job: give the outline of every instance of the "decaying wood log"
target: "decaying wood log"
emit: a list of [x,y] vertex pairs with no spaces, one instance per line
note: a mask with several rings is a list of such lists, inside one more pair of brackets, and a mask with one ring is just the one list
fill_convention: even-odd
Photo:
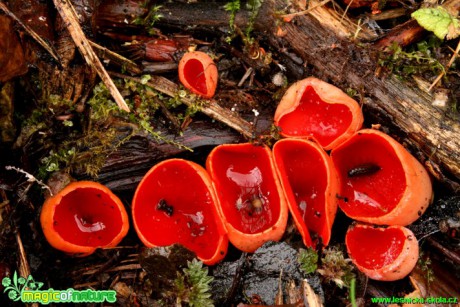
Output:
[[[146,136],[139,135],[134,137],[125,144],[120,147],[117,151],[108,157],[104,167],[100,170],[98,181],[115,191],[133,191],[147,171],[151,167],[160,160],[180,154],[186,151],[171,144],[163,143],[158,144],[156,141]],[[191,123],[181,136],[176,137],[174,141],[178,142],[194,150],[198,150],[207,146],[215,146],[227,143],[236,143],[242,141],[241,135],[231,129],[214,124],[207,121],[200,121],[198,120]],[[80,178],[85,178],[84,174],[76,174]]]
[[[391,134],[397,136],[412,149],[420,149],[422,162],[433,163],[440,167],[443,173],[452,179],[451,186],[458,191],[460,184],[460,122],[446,111],[432,106],[433,96],[393,76],[382,77],[375,73],[378,67],[374,49],[356,44],[351,38],[356,37],[356,27],[351,23],[344,26],[334,10],[323,7],[319,10],[313,10],[309,15],[297,16],[291,23],[282,23],[279,17],[279,12],[285,9],[285,2],[281,0],[264,1],[254,26],[257,33],[267,38],[273,50],[291,50],[303,60],[303,65],[311,65],[314,75],[336,85],[345,90],[351,88],[363,93],[364,97],[361,102],[368,120],[375,124],[380,123],[391,130]],[[223,8],[207,5],[206,11],[198,5],[195,9],[193,4],[187,4],[186,14],[180,14],[184,4],[168,4],[163,7],[164,18],[159,22],[168,25],[183,25],[181,19],[186,15],[194,19],[193,25],[199,27],[224,27],[225,19],[221,19]],[[237,16],[236,23],[246,24],[245,15]],[[278,24],[284,33],[281,37],[276,36]],[[310,1],[312,6],[317,1]]]

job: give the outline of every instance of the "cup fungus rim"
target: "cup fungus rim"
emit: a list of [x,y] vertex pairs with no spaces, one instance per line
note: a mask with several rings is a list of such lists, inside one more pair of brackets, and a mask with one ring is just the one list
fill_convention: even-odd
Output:
[[[106,186],[94,181],[73,181],[56,194],[46,199],[43,205],[40,216],[40,221],[44,235],[49,244],[55,248],[64,252],[81,256],[87,256],[93,253],[97,248],[107,248],[114,247],[119,244],[126,235],[129,229],[129,219],[125,208],[121,200]],[[117,206],[121,221],[121,227],[119,233],[106,245],[93,247],[80,245],[68,242],[54,229],[53,224],[57,206],[60,204],[62,199],[72,192],[78,189],[85,189],[87,188],[96,189],[101,191],[110,197],[110,198]]]
[[[213,60],[207,53],[200,51],[191,51],[186,53],[185,53],[179,62],[178,67],[178,74],[180,82],[189,90],[193,93],[203,98],[208,99],[212,98],[215,94],[217,88],[218,78],[218,72],[217,67]],[[199,61],[203,66],[204,74],[206,78],[205,82],[206,86],[206,93],[203,93],[194,88],[196,87],[191,85],[185,76],[185,66],[188,61],[193,59]]]
[[[383,281],[393,281],[401,279],[407,276],[413,269],[418,261],[419,249],[418,241],[411,230],[403,226],[398,225],[384,226],[378,226],[361,223],[356,223],[348,228],[345,238],[345,243],[347,248],[347,252],[353,263],[359,270],[372,279]],[[357,227],[360,228],[373,229],[384,232],[388,229],[398,229],[404,234],[405,240],[401,251],[394,261],[377,269],[370,269],[358,264],[349,248],[348,240],[349,238],[348,233]]]
[[229,148],[256,146],[263,148],[265,153],[269,159],[270,163],[270,168],[272,172],[274,181],[280,200],[280,209],[278,217],[272,226],[260,232],[254,233],[253,234],[245,233],[235,228],[226,218],[220,202],[219,201],[218,212],[228,232],[229,241],[237,248],[245,252],[253,252],[267,241],[279,241],[283,235],[287,224],[288,214],[287,202],[284,193],[279,177],[278,177],[272,153],[268,146],[249,143],[239,143],[237,144],[222,144],[215,147],[209,154],[206,161],[206,168],[211,177],[211,180],[215,190],[218,191],[215,180],[211,174],[214,168],[213,157],[216,151]]
[[[142,178],[137,187],[132,200],[132,207],[131,209],[134,228],[139,238],[145,246],[151,248],[160,246],[161,245],[156,245],[149,241],[141,231],[137,225],[135,212],[139,190],[142,188],[143,184],[151,174],[155,172],[158,168],[171,163],[184,163],[193,169],[201,179],[209,192],[214,204],[214,214],[217,220],[221,220],[216,222],[219,238],[215,253],[209,258],[204,258],[197,255],[197,258],[207,265],[212,265],[220,261],[225,257],[228,247],[228,232],[225,223],[220,219],[220,215],[218,211],[219,206],[219,200],[214,189],[210,176],[202,166],[194,162],[179,158],[173,158],[164,160],[152,166],[146,174]],[[224,250],[224,255],[220,252]]]
[[295,110],[299,105],[302,97],[305,91],[309,86],[313,88],[316,93],[321,99],[325,103],[334,105],[335,104],[345,105],[349,110],[351,114],[351,122],[345,131],[334,140],[324,146],[312,135],[305,136],[293,135],[280,131],[281,136],[288,138],[309,139],[313,139],[314,140],[327,151],[335,148],[347,140],[357,131],[363,126],[364,118],[360,105],[352,98],[345,93],[339,88],[320,79],[311,76],[301,80],[300,80],[292,84],[287,90],[279,103],[274,116],[274,124],[279,127],[279,122],[281,118]]
[[[399,201],[393,209],[382,215],[377,217],[371,217],[361,216],[357,214],[352,214],[341,208],[344,213],[351,218],[358,221],[379,225],[394,225],[405,226],[411,224],[416,220],[425,212],[428,207],[433,195],[431,180],[426,170],[420,162],[402,145],[390,136],[378,130],[372,129],[363,129],[358,131],[347,140],[331,151],[330,156],[334,162],[334,153],[355,140],[355,137],[365,134],[371,135],[376,135],[387,142],[398,159],[401,166],[404,172],[404,176],[406,184],[404,192]],[[418,206],[414,206],[414,203],[421,204]]]
[[[291,142],[300,142],[305,144],[312,148],[321,156],[326,172],[326,180],[327,184],[325,190],[325,198],[326,206],[325,210],[327,227],[326,227],[328,238],[322,243],[326,246],[329,244],[332,232],[332,226],[334,222],[338,206],[337,201],[336,194],[339,190],[340,184],[339,177],[338,177],[334,166],[330,157],[323,148],[323,147],[314,140],[301,139],[295,138],[285,138],[277,141],[274,145],[272,151],[274,157],[276,149],[281,144]],[[297,204],[291,204],[286,194],[285,197],[289,210],[297,228],[303,239],[304,245],[309,246],[313,245],[307,224],[293,212],[294,208],[291,208]],[[282,179],[281,171],[276,163],[276,158],[274,158],[278,177],[282,186],[283,192],[286,193],[286,188]],[[332,207],[330,206],[332,201]]]

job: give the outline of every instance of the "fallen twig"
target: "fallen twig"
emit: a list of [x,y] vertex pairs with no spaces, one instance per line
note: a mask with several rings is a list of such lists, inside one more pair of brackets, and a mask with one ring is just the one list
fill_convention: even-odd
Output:
[[446,73],[454,62],[460,51],[460,40],[459,43],[458,43],[455,51],[450,60],[446,66],[444,71],[442,71],[429,87],[428,91],[431,91],[433,88],[441,79]]
[[27,178],[27,181],[30,182],[35,182],[40,185],[42,189],[47,189],[50,194],[50,196],[53,196],[53,193],[50,187],[40,180],[35,177],[31,174],[19,168],[12,166],[5,166],[5,169],[8,170],[13,170],[19,173],[20,173],[24,174]]
[[281,16],[284,20],[289,21],[291,21],[293,17],[305,15],[309,13],[315,9],[324,5],[333,0],[324,0],[319,3],[311,7],[306,10],[289,14],[286,14]]
[[63,19],[72,38],[75,44],[78,48],[88,64],[95,69],[98,74],[108,89],[117,104],[119,108],[127,112],[131,111],[105,69],[93,50],[90,43],[83,32],[79,23],[77,15],[71,3],[67,0],[53,0],[54,3],[59,13]]
[[[216,101],[209,99],[206,104],[200,107],[199,111],[216,120],[221,122],[234,129],[246,137],[251,138],[252,136],[253,127],[250,123],[243,119],[235,113],[218,105]],[[177,97],[177,93],[179,89],[178,85],[163,77],[159,76],[151,76],[151,79],[145,84],[158,91],[171,97]],[[142,83],[140,78],[128,76],[126,75],[114,72],[109,72],[112,76],[125,79],[132,80],[136,82]],[[195,100],[187,96],[178,98],[187,106],[194,106]]]
[[[134,264],[122,265],[105,270],[104,272],[117,272],[122,271],[137,270],[142,269],[141,265],[137,263]],[[83,275],[92,275],[98,272],[99,270],[99,268],[91,270],[89,270],[81,274]]]
[[138,74],[142,73],[142,69],[134,62],[124,57],[119,54],[108,49],[92,41],[89,41],[89,42],[91,46],[98,54],[99,58],[104,58],[110,61],[115,63],[121,67],[134,74]]

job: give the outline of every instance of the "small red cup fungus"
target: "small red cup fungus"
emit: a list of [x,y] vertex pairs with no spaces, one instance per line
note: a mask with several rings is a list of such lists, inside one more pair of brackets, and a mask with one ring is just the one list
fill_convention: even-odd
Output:
[[206,53],[198,51],[194,51],[185,54],[180,61],[178,67],[179,79],[184,86],[192,92],[205,98],[212,98],[214,95],[217,87],[218,79],[218,72],[217,67],[214,62]]
[[363,121],[363,115],[358,103],[338,88],[332,85],[313,77],[310,77],[295,83],[288,89],[277,107],[274,117],[274,123],[281,129],[280,134],[285,137],[306,138],[314,138],[325,150],[329,150],[339,145],[361,128]]
[[225,257],[228,245],[228,238],[223,224],[217,212],[218,200],[213,189],[209,176],[205,169],[196,163],[180,159],[170,159],[161,162],[151,168],[138,185],[132,203],[132,213],[135,230],[143,243],[148,247],[167,246],[178,243],[194,252],[198,258],[206,264],[211,265],[216,263]]
[[386,228],[369,225],[359,224],[351,226],[346,235],[345,241],[348,253],[353,262],[359,270],[372,279],[384,281],[392,281],[404,278],[412,271],[416,264],[419,256],[419,251],[418,242],[413,233],[407,228],[400,226],[391,226]]
[[302,236],[305,246],[313,246],[309,231],[320,237],[323,245],[328,245],[331,235],[331,230],[337,209],[337,200],[336,196],[338,192],[339,186],[338,178],[330,158],[324,150],[317,144],[311,141],[296,139],[283,139],[274,144],[273,150],[273,154],[282,186],[286,196],[287,202],[297,228]]
[[209,155],[206,163],[207,169],[211,176],[215,189],[220,200],[220,213],[226,225],[230,242],[239,249],[246,252],[253,252],[267,241],[276,241],[282,238],[286,225],[288,216],[287,207],[282,188],[276,174],[274,163],[270,149],[265,146],[259,146],[246,143],[244,144],[228,144],[217,146]]
[[340,208],[351,218],[359,221],[381,225],[407,225],[413,222],[421,216],[431,201],[432,193],[431,181],[427,172],[419,161],[414,158],[404,147],[391,137],[380,131],[369,129],[365,129],[360,131],[331,152],[331,158],[338,173],[341,184],[339,203]]
[[80,181],[71,183],[55,195],[47,199],[44,204],[41,213],[40,219],[42,228],[47,241],[55,248],[68,253],[84,256],[91,254],[98,248],[106,248],[116,246],[123,238],[127,234],[129,227],[128,217],[123,204],[108,188],[101,184],[89,181]]

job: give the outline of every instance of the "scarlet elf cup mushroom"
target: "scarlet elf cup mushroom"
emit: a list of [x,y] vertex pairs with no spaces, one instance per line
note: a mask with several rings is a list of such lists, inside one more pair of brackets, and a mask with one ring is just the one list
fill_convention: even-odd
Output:
[[205,169],[196,163],[180,159],[172,159],[163,161],[152,167],[139,183],[132,202],[132,211],[134,226],[139,238],[147,247],[166,246],[178,243],[195,253],[197,257],[206,264],[211,265],[223,259],[227,253],[228,239],[225,228],[218,214],[218,200],[213,189],[211,181]]
[[417,263],[419,254],[419,249],[417,240],[412,232],[408,229],[402,226],[378,227],[362,224],[357,224],[350,227],[346,235],[346,244],[349,256],[358,269],[374,280],[391,281],[401,279],[410,273]]
[[297,82],[290,86],[281,100],[276,110],[274,117],[274,123],[281,129],[280,133],[283,137],[304,138],[308,138],[315,139],[325,150],[329,150],[339,145],[360,129],[363,123],[363,116],[359,104],[338,88],[314,77],[310,77]]
[[178,71],[180,82],[188,89],[192,92],[205,98],[212,98],[214,95],[217,87],[218,79],[218,73],[217,68],[214,62],[206,53],[198,51],[186,53],[179,62]]
[[306,246],[312,246],[313,244],[310,235],[310,231],[320,240],[323,245],[328,245],[331,235],[331,230],[337,209],[337,194],[339,190],[339,184],[337,176],[331,160],[327,154],[319,145],[312,141],[297,139],[283,139],[274,144],[273,153],[278,174],[287,199],[287,203],[295,223],[301,235]]
[[98,248],[114,247],[120,242],[127,233],[129,228],[128,216],[122,203],[117,196],[112,193],[108,188],[96,182],[86,181],[72,182],[55,195],[46,200],[41,211],[40,220],[44,234],[48,242],[55,248],[71,254],[78,254],[82,256],[88,255],[92,253]]
[[428,173],[418,160],[414,157],[398,142],[384,133],[373,129],[363,129],[355,134],[344,143],[340,145],[331,152],[331,157],[341,182],[341,188],[339,200],[339,205],[346,215],[355,220],[381,225],[407,225],[413,222],[421,216],[427,208],[432,197],[432,186]]
[[253,252],[267,241],[278,241],[283,235],[286,225],[288,216],[286,203],[283,191],[277,176],[271,150],[267,147],[247,143],[243,144],[228,144],[217,146],[209,155],[206,162],[206,167],[211,176],[219,201],[219,213],[227,228],[230,242],[241,251]]

